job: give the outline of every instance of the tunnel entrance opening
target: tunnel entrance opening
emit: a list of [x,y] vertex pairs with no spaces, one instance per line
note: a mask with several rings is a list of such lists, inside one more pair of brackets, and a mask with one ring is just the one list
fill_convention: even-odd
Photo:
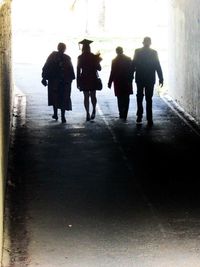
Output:
[[[162,64],[165,78],[165,86],[163,90],[166,90],[168,77],[168,18],[169,14],[168,9],[169,1],[148,0],[127,0],[123,1],[105,0],[94,1],[90,0],[67,0],[51,1],[45,0],[41,1],[29,0],[22,0],[18,1],[13,1],[12,15],[13,23],[13,62],[15,71],[19,64],[37,64],[40,70],[50,52],[56,49],[58,42],[62,41],[67,44],[67,52],[72,58],[75,68],[77,56],[80,54],[78,43],[82,38],[89,38],[95,41],[92,45],[92,52],[100,51],[103,59],[102,66],[106,74],[110,68],[111,59],[115,56],[115,50],[116,46],[123,46],[125,53],[132,58],[136,47],[141,47],[144,36],[151,36],[152,40],[152,47],[158,50],[161,63]],[[105,73],[105,80],[107,78]]]

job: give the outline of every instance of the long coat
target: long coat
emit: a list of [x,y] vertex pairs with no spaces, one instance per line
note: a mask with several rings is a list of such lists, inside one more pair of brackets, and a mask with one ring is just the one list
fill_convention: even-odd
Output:
[[136,71],[135,79],[136,83],[142,84],[144,85],[155,84],[156,78],[156,71],[157,73],[160,81],[163,81],[163,75],[161,67],[158,56],[157,51],[156,51],[152,49],[143,47],[143,48],[136,49],[135,52],[133,60],[133,66],[135,73]]
[[48,105],[50,106],[54,106],[60,109],[68,110],[72,110],[71,95],[71,84],[72,82],[75,78],[74,70],[71,61],[71,59],[68,55],[55,51],[50,54],[45,63],[42,69],[42,77],[47,80],[48,80]]
[[78,56],[77,69],[77,87],[78,87],[80,91],[93,91],[98,90],[97,85],[98,71],[102,70],[101,69],[100,63],[101,59],[98,55],[94,55],[93,53],[89,52],[85,52]]
[[108,83],[108,84],[110,88],[113,81],[114,85],[114,89],[115,95],[116,96],[128,95],[133,94],[133,90],[132,83],[133,77],[132,62],[131,58],[127,57],[127,56],[123,54],[121,55],[117,55],[115,59],[112,60],[111,69],[110,75]]

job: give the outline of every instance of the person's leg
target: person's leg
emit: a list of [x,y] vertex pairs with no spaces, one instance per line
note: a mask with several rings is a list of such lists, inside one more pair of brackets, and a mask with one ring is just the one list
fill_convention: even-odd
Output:
[[122,96],[117,96],[118,109],[119,113],[119,118],[122,119],[123,119],[123,109],[122,100]]
[[152,100],[154,88],[154,85],[148,85],[147,87],[146,85],[145,91],[146,107],[146,114],[147,120],[149,125],[152,125],[153,123],[152,107]]
[[57,108],[54,104],[53,106],[53,113],[52,117],[53,119],[58,120],[58,117]]
[[91,119],[94,119],[96,114],[96,103],[97,105],[96,91],[91,91],[90,93],[92,105],[93,106],[93,110],[91,115]]
[[89,105],[89,98],[90,94],[89,91],[85,91],[83,92],[84,94],[84,105],[86,112],[86,120],[89,121],[90,120]]
[[142,122],[143,112],[143,103],[142,105],[144,95],[143,90],[144,90],[144,86],[138,83],[137,84],[137,96],[136,94],[137,102],[137,111],[136,116],[137,114],[137,123],[141,123]]
[[72,106],[71,95],[71,83],[67,83],[66,86],[66,88],[63,99],[64,100],[63,105],[65,106],[62,106],[66,108],[64,109],[68,111],[72,110]]
[[65,109],[61,109],[61,117],[62,123],[65,123],[66,122],[65,115]]
[[67,83],[63,85],[61,83],[62,87],[60,88],[59,95],[59,104],[61,111],[61,119],[62,123],[65,123],[66,121],[65,115],[66,109],[67,111],[72,110],[71,93],[71,83]]
[[128,113],[129,105],[130,100],[129,95],[124,95],[123,100],[123,115],[124,113],[123,117],[125,121],[127,118]]

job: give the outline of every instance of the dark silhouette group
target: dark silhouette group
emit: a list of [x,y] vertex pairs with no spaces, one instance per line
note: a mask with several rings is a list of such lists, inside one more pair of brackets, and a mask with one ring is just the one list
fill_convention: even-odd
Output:
[[[143,114],[143,101],[144,95],[146,102],[146,113],[147,125],[151,127],[153,125],[152,100],[157,73],[159,80],[159,85],[163,87],[163,75],[161,66],[159,60],[157,51],[150,48],[151,44],[151,37],[145,37],[143,41],[143,47],[135,50],[135,53],[133,59],[125,55],[122,47],[116,47],[116,56],[112,61],[110,74],[108,82],[108,88],[111,88],[113,82],[114,87],[114,92],[117,99],[119,118],[126,122],[129,108],[130,96],[133,92],[133,87],[132,83],[134,78],[137,86],[137,92],[136,96],[137,102],[137,114],[136,124],[142,124]],[[48,86],[48,105],[53,107],[53,119],[58,120],[58,109],[61,109],[61,119],[62,123],[66,123],[65,112],[67,110],[72,110],[71,95],[71,86],[72,82],[75,78],[75,75],[70,56],[65,54],[66,46],[64,43],[59,43],[56,51],[52,52],[47,59],[42,69],[42,83],[44,86]],[[92,41],[85,39],[78,43],[82,46],[82,54],[78,56],[77,63],[77,72],[76,74],[77,88],[84,93],[84,105],[86,113],[86,121],[94,120],[96,113],[96,103],[97,105],[96,90],[102,90],[102,83],[98,73],[101,69],[100,63],[102,59],[100,54],[93,54],[91,51],[90,45]],[[90,100],[91,98],[92,111],[90,114]]]

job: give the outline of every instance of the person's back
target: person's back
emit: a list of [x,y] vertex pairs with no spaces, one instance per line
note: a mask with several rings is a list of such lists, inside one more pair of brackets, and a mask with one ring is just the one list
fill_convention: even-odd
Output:
[[129,95],[133,93],[132,86],[133,73],[132,66],[132,59],[123,54],[123,48],[121,47],[117,47],[116,50],[117,55],[115,59],[112,60],[111,70],[108,83],[108,87],[111,88],[112,82],[114,83],[114,88],[115,96],[116,96],[118,100],[118,104],[119,116],[120,118],[126,121],[128,112],[129,104]]
[[74,79],[75,77],[74,72],[72,67],[71,58],[67,55],[63,53],[61,53],[57,51],[53,51],[49,56],[45,64],[42,69],[42,77],[47,80],[57,79],[61,79],[65,82],[66,81],[70,81]]
[[123,54],[122,54],[120,55],[119,55],[114,59],[112,63],[113,63],[113,76],[114,74],[113,80],[118,81],[122,81],[126,82],[130,80],[132,77],[131,62],[132,64],[131,58]]
[[155,72],[158,71],[158,74],[161,78],[161,71],[160,64],[158,58],[157,51],[154,50],[148,47],[141,47],[143,48],[136,49],[135,54],[133,61],[134,66],[136,73],[135,79],[137,83],[141,83],[139,82],[145,83],[149,83],[154,84],[155,82],[156,77],[155,76]]
[[62,123],[66,123],[65,114],[65,110],[72,110],[72,105],[70,96],[71,94],[71,84],[75,77],[74,70],[72,64],[71,59],[68,55],[64,54],[67,46],[63,43],[59,43],[57,47],[58,51],[54,51],[50,54],[45,63],[42,69],[42,83],[44,86],[48,86],[48,105],[53,106],[53,110],[54,114],[53,114],[52,118],[58,120],[58,109],[61,109],[61,117]]
[[157,51],[150,48],[151,42],[151,37],[145,37],[143,41],[143,47],[135,50],[133,61],[133,69],[135,73],[136,71],[135,79],[137,86],[137,121],[136,119],[137,124],[141,124],[143,116],[143,98],[145,94],[146,102],[146,115],[148,126],[153,126],[152,104],[152,100],[154,88],[154,85],[156,81],[156,71],[159,78],[159,82],[160,86],[163,86],[163,76],[162,71],[158,57]]
[[[77,88],[84,93],[84,105],[86,112],[86,121],[89,121],[94,119],[96,115],[96,105],[97,101],[96,94],[96,90],[101,90],[102,88],[102,83],[98,73],[101,69],[100,61],[103,59],[100,56],[100,54],[94,55],[91,51],[90,45],[93,41],[85,39],[78,43],[83,45],[82,46],[82,54],[78,56],[77,65]],[[92,114],[90,116],[90,98],[93,108]]]
[[84,76],[90,76],[94,75],[96,77],[97,70],[100,70],[100,67],[98,67],[99,63],[97,60],[97,56],[90,52],[86,52],[88,53],[82,53],[78,58],[78,66],[81,70],[81,75]]

